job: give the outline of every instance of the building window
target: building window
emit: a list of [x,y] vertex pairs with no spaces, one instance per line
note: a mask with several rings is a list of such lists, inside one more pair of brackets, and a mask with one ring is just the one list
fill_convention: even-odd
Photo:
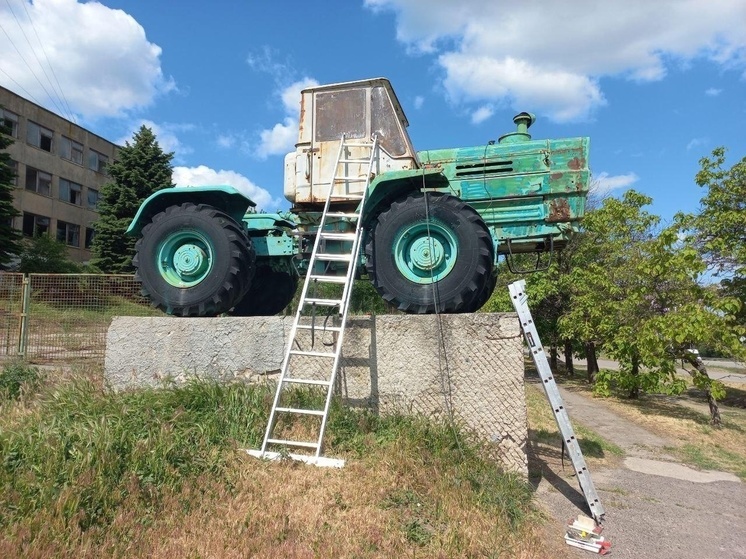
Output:
[[89,188],[87,190],[87,204],[90,209],[97,210],[100,194],[98,190]]
[[18,115],[4,109],[0,108],[0,124],[3,128],[5,133],[10,136],[17,138],[18,136]]
[[66,137],[62,136],[60,143],[60,156],[81,165],[83,164],[83,145]]
[[86,227],[85,230],[85,245],[84,245],[86,249],[90,249],[92,245],[93,240],[95,236],[95,232],[93,228],[89,227]]
[[49,174],[27,166],[26,171],[26,178],[25,189],[28,190],[33,191],[45,196],[51,196],[51,186],[52,176]]
[[82,205],[82,185],[60,178],[59,185],[59,199],[77,205]]
[[80,225],[73,224],[58,220],[57,223],[57,240],[74,247],[79,247],[80,233]]
[[108,157],[100,153],[93,150],[89,150],[88,164],[89,168],[100,173],[105,173],[105,167],[108,163]]
[[33,237],[48,233],[51,218],[27,212],[23,212],[23,223],[22,230],[24,236]]
[[14,160],[10,159],[9,162],[9,166],[12,176],[10,183],[15,186],[19,185],[18,184],[18,162]]
[[48,152],[52,153],[53,137],[53,132],[31,121],[27,121],[27,143]]

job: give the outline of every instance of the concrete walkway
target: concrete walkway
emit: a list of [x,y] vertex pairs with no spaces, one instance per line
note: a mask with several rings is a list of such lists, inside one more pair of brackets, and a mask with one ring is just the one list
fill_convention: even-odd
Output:
[[[664,449],[674,444],[619,416],[604,406],[603,401],[586,397],[559,387],[572,424],[586,426],[625,450],[625,458],[621,465],[590,472],[605,511],[604,535],[612,541],[612,556],[622,558],[646,558],[697,559],[746,558],[746,485],[735,476],[721,472],[701,472],[678,463]],[[557,463],[542,463],[542,478],[537,487],[537,496],[555,523],[556,539],[562,543],[565,523],[579,514],[588,514],[585,502],[566,460],[564,471]],[[590,557],[591,553],[566,546],[551,546],[559,557]],[[541,386],[526,386],[530,390],[541,390]],[[553,538],[551,530],[547,537]]]

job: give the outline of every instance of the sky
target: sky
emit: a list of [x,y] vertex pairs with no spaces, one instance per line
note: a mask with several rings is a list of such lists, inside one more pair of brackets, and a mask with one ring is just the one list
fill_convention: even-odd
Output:
[[153,129],[163,150],[172,152],[176,185],[231,184],[253,199],[264,211],[289,208],[282,194],[285,153],[295,150],[301,89],[310,85],[389,77],[410,123],[409,133],[417,150],[483,145],[514,129],[512,117],[523,110],[535,113],[538,119],[529,132],[537,139],[585,136],[591,137],[590,167],[597,192],[616,197],[631,187],[654,198],[650,210],[668,221],[678,211],[695,212],[705,192],[693,181],[701,158],[719,146],[726,146],[728,167],[746,156],[746,0],[328,0],[313,3],[293,0],[101,0],[0,0],[0,84],[113,142],[124,145],[143,124]]

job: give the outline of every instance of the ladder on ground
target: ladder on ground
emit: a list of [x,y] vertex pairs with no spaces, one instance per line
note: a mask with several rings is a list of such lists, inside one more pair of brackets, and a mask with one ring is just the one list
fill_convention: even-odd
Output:
[[[289,335],[281,372],[261,449],[247,451],[253,456],[271,459],[290,458],[319,466],[342,467],[345,461],[322,456],[324,436],[344,339],[345,328],[362,235],[362,217],[368,189],[377,155],[378,142],[375,136],[370,140],[349,139],[342,137],[325,205],[320,221],[293,325]],[[294,440],[275,434],[278,420],[281,416],[300,417],[315,416],[320,423],[314,440]],[[283,397],[292,386],[318,387],[324,396],[323,408],[295,407],[283,403]],[[302,342],[307,344],[309,334],[313,343],[316,332],[329,333],[334,337],[333,343],[320,349],[313,347],[301,348]],[[325,285],[341,286],[341,298],[322,298],[315,296],[316,288]],[[331,220],[350,223],[353,232],[339,232],[328,226]],[[298,367],[290,367],[294,363],[304,365],[304,371],[325,371],[322,377],[305,374],[302,378],[296,376]],[[326,310],[326,318],[321,325],[317,324],[316,311]],[[354,207],[354,211],[339,211],[335,208],[341,204],[348,208]],[[326,325],[330,315],[336,315],[336,325]],[[303,450],[309,454],[288,451],[293,448]],[[364,173],[354,173],[362,169]]]
[[551,405],[554,416],[575,471],[581,489],[593,518],[599,523],[603,520],[604,510],[594,486],[592,479],[562,400],[560,393],[555,381],[528,306],[524,280],[520,280],[508,285],[513,305],[519,316],[523,333],[542,382],[546,395]]

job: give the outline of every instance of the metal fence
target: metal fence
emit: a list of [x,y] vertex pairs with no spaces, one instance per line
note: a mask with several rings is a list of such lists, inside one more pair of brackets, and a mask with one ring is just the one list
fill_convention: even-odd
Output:
[[0,272],[0,356],[21,357],[33,363],[52,364],[87,361],[103,363],[106,333],[113,316],[149,316],[163,314],[148,305],[147,301],[141,296],[139,283],[130,275],[62,274],[24,274]]

